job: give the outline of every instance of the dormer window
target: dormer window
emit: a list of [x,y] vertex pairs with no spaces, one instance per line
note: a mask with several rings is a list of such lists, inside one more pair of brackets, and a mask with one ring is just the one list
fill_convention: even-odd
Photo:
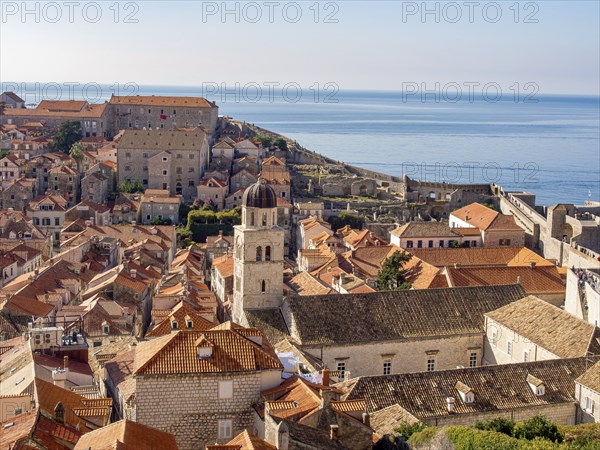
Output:
[[203,359],[207,359],[212,357],[213,353],[213,343],[207,339],[203,334],[197,339],[196,343],[196,351],[198,358]]
[[526,380],[528,384],[534,395],[539,396],[543,396],[545,393],[545,385],[543,381],[536,377],[530,374],[528,374]]
[[474,402],[474,393],[472,389],[467,385],[459,381],[455,384],[455,388],[457,389],[462,400],[465,404],[469,404]]
[[178,328],[178,322],[175,320],[174,319],[171,323],[171,329],[173,330],[177,330]]

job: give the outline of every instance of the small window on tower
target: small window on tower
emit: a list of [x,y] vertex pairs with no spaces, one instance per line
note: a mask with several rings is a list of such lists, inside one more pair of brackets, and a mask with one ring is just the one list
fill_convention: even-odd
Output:
[[270,246],[266,246],[265,251],[265,261],[271,261],[271,248]]
[[263,280],[261,282],[261,292],[264,293],[266,292],[266,282],[267,281]]

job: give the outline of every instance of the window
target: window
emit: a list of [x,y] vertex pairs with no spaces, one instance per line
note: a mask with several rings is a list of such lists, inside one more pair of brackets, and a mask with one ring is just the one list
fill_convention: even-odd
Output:
[[59,226],[60,224],[60,218],[56,217],[55,220],[55,226]]
[[511,240],[509,239],[500,239],[499,241],[499,245],[502,246],[510,246]]
[[171,323],[171,326],[172,330],[177,330],[178,328],[178,322],[175,320],[174,319]]
[[428,248],[433,248],[434,244],[433,246],[434,241],[433,240],[429,240],[428,243]]
[[167,176],[168,175],[168,171],[167,170],[163,170],[162,173],[163,176]]
[[194,159],[194,154],[192,153],[193,154],[189,154],[189,159]]
[[341,380],[345,379],[346,367],[346,363],[343,361],[341,361],[337,363],[337,370],[339,373],[339,380]]
[[188,173],[194,173],[195,171],[196,170],[192,167],[189,167],[188,169]]
[[469,367],[477,367],[477,352],[471,352],[469,356]]
[[384,359],[383,364],[383,375],[390,375],[391,373],[392,362],[391,359],[387,358],[389,359]]
[[261,293],[265,293],[266,291],[266,282],[267,281],[263,280],[261,282]]
[[472,241],[471,242],[471,247],[476,248],[477,246],[477,242],[478,241],[474,240]]
[[408,240],[406,243],[406,248],[413,248],[413,242],[412,240]]
[[182,174],[183,170],[182,171],[182,167],[177,167],[176,169],[176,173],[178,174]]
[[195,185],[195,184],[194,180],[189,180],[188,182],[188,186],[190,187],[194,187]]
[[262,247],[260,246],[258,246],[256,250],[256,261],[262,261]]
[[491,341],[492,345],[496,346],[497,344],[497,331],[494,330],[492,333],[492,337]]
[[218,388],[218,395],[219,399],[232,399],[233,397],[233,381],[231,380],[226,380],[224,381],[219,381]]
[[187,320],[186,322],[186,326],[188,329],[192,329],[193,327],[193,321],[191,320]]
[[527,351],[524,351],[523,360],[524,362],[528,362],[529,360],[529,350],[525,350]]
[[125,155],[125,156],[127,159],[131,159],[131,154],[130,152],[126,152]]
[[435,369],[435,365],[436,361],[434,356],[429,356],[427,360],[427,371],[434,371]]
[[228,419],[229,420],[219,420],[218,423],[218,438],[221,439],[231,439],[232,437],[232,420]]
[[143,153],[143,158],[148,158],[148,153]]
[[177,159],[181,159],[182,158],[182,154],[178,153],[176,156]]
[[440,240],[439,242],[439,246],[440,248],[444,248],[444,240]]
[[423,242],[422,240],[418,240],[417,242],[417,246],[418,248],[422,248],[423,246]]
[[512,357],[513,353],[513,342],[509,341],[507,344],[507,354]]
[[585,411],[589,413],[593,413],[594,409],[594,402],[592,398],[590,397],[585,397],[585,408],[584,406]]
[[271,247],[269,246],[268,245],[265,249],[265,261],[271,261]]
[[167,157],[163,157],[162,160],[163,162],[167,162],[168,158]]

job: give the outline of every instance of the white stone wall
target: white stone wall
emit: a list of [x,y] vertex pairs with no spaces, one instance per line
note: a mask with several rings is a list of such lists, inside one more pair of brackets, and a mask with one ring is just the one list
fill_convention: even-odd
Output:
[[[579,413],[578,423],[600,423],[600,393],[597,392],[577,382],[575,383],[575,394],[580,408]],[[586,398],[590,398],[593,402],[591,410],[586,407]]]
[[[208,444],[225,443],[232,438],[218,438],[218,419],[232,419],[232,437],[240,433],[245,428],[254,426],[254,412],[252,405],[260,399],[261,381],[261,373],[252,373],[191,376],[184,375],[176,376],[136,376],[136,420],[141,423],[174,434],[180,450],[190,450],[203,449]],[[218,395],[218,382],[224,380],[233,380],[233,399],[221,399]]]
[[479,334],[414,340],[378,342],[350,345],[328,346],[303,346],[306,351],[316,357],[321,358],[330,370],[338,370],[338,362],[345,362],[345,370],[350,372],[349,377],[383,375],[383,364],[386,359],[392,360],[391,373],[405,373],[426,371],[429,357],[435,357],[435,370],[441,370],[454,369],[460,366],[469,367],[469,357],[472,352],[477,353],[477,366],[481,365],[483,350],[483,333]]
[[[525,362],[525,351],[528,355],[528,361],[541,361],[555,359],[560,359],[556,355],[544,348],[537,345],[519,334],[517,330],[512,330],[486,316],[486,333],[484,345],[484,364],[508,364],[521,362]],[[512,356],[508,354],[509,342],[512,344]]]

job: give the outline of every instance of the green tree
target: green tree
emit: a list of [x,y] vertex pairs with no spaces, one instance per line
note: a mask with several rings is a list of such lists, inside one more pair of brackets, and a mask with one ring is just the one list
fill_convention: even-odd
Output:
[[288,149],[287,142],[285,139],[281,138],[278,138],[273,142],[276,147],[283,151],[287,151]]
[[417,422],[411,425],[407,424],[403,424],[398,428],[394,430],[396,434],[403,438],[406,441],[415,433],[423,431],[427,426],[427,425],[421,422]]
[[262,144],[263,147],[270,147],[272,144],[272,140],[269,136],[261,135],[257,135],[252,139],[254,143],[258,144]]
[[69,153],[70,157],[75,161],[77,165],[77,170],[79,174],[81,172],[80,167],[82,159],[83,161],[85,148],[84,145],[80,142],[75,142],[71,147]]
[[550,421],[545,416],[534,416],[532,418],[517,424],[514,429],[514,437],[521,439],[533,440],[534,438],[539,437],[554,442],[561,443],[563,440],[563,436],[558,429],[557,425]]
[[475,428],[486,431],[494,431],[506,434],[506,435],[511,436],[513,435],[513,431],[515,426],[515,422],[513,420],[499,417],[484,421],[477,421],[475,424]]
[[62,123],[53,137],[53,145],[55,149],[68,153],[73,145],[74,144],[82,139],[83,135],[80,121],[66,121]]
[[119,185],[119,191],[125,193],[140,193],[144,191],[144,189],[142,183],[138,180],[133,181],[125,180]]
[[332,229],[336,230],[343,227],[347,225],[355,229],[362,229],[364,225],[364,218],[350,213],[346,211],[342,211],[338,216],[331,216],[327,221],[332,225]]
[[0,153],[0,159],[1,159],[9,155],[10,154],[10,150],[1,150]]
[[378,273],[377,280],[377,287],[379,291],[392,290],[406,290],[412,287],[410,283],[405,278],[402,270],[404,266],[413,256],[405,252],[396,251],[396,252],[386,259]]

